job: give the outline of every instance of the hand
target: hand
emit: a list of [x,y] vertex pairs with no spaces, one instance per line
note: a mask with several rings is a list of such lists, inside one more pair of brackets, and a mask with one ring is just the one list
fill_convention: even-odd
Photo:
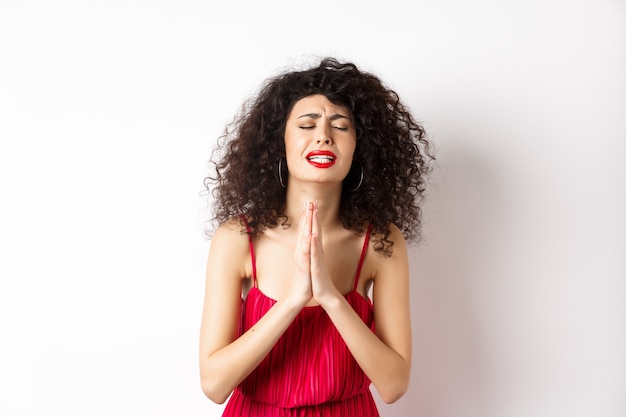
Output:
[[318,219],[318,206],[316,201],[313,206],[310,247],[310,264],[311,284],[313,297],[322,307],[326,303],[339,296],[340,294],[333,282],[326,266],[325,256],[322,243],[322,231]]
[[313,212],[314,208],[312,203],[307,202],[303,207],[298,226],[296,244],[294,254],[296,267],[290,290],[290,294],[297,303],[303,306],[309,302],[313,296],[311,278],[311,235],[313,220]]

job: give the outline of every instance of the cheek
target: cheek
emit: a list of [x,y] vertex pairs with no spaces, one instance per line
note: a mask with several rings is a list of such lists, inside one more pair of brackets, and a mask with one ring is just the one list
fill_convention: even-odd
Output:
[[286,135],[284,144],[285,148],[285,152],[288,154],[297,152],[298,146],[298,142],[292,138],[288,135]]
[[346,155],[350,158],[351,163],[354,158],[354,154],[356,149],[356,143],[353,143],[352,145],[346,148],[345,155]]
[[285,138],[285,154],[284,156],[287,161],[288,165],[292,165],[298,162],[302,155],[303,149],[300,142],[296,139],[291,138],[287,135]]
[[286,128],[284,135],[284,144],[285,152],[288,154],[293,151],[296,142],[292,133],[287,129]]

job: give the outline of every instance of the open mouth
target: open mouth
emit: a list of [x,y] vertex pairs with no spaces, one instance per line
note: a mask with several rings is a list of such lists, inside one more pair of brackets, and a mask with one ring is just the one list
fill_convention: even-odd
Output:
[[307,161],[312,165],[316,167],[323,168],[330,167],[335,163],[336,159],[336,155],[331,152],[327,151],[311,151],[306,157]]
[[306,158],[310,161],[312,161],[320,163],[329,163],[334,162],[334,159],[332,157],[322,156],[313,156],[315,157]]

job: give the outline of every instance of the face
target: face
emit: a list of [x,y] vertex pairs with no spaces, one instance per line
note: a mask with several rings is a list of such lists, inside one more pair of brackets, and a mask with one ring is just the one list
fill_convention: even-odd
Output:
[[356,143],[356,134],[350,113],[346,107],[334,104],[323,95],[314,95],[303,98],[295,103],[287,120],[284,135],[287,163],[289,170],[289,181],[296,181],[322,183],[341,183],[348,173],[351,165]]

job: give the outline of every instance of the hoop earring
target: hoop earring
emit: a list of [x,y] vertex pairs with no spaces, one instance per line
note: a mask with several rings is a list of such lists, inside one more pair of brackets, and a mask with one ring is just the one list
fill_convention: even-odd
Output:
[[359,182],[355,188],[348,190],[352,192],[353,192],[358,190],[361,186],[363,181],[364,175],[363,168],[360,164],[361,170],[360,178]]
[[283,188],[286,188],[286,185],[282,177],[282,158],[279,159],[278,172],[279,182]]

